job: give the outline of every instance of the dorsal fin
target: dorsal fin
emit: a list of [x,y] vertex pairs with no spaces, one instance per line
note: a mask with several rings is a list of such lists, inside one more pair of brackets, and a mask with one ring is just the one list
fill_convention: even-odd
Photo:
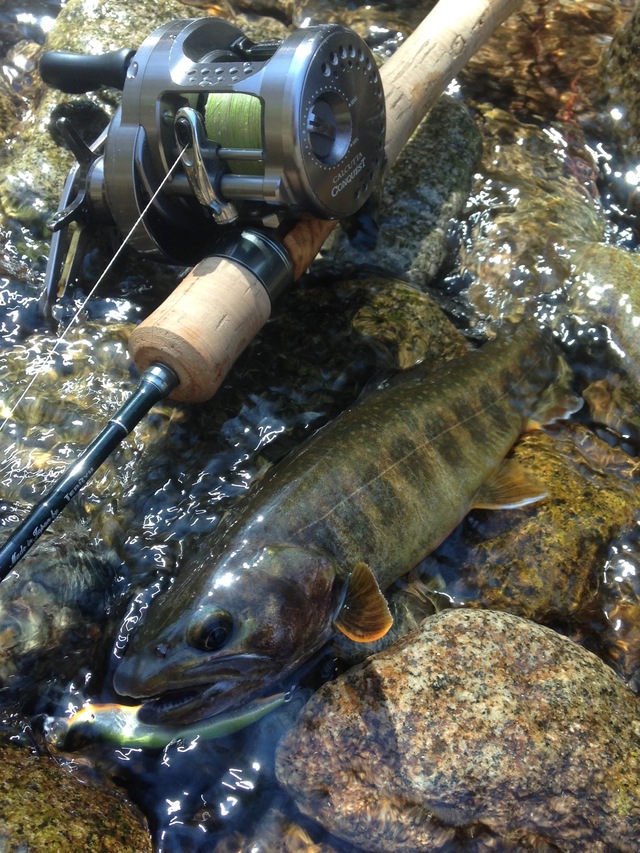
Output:
[[480,488],[474,497],[471,508],[498,509],[517,508],[541,500],[547,496],[547,489],[539,479],[525,469],[520,463],[513,459],[505,459],[496,470]]
[[359,642],[371,642],[379,639],[385,635],[394,623],[386,601],[371,570],[367,564],[362,562],[355,565],[349,579],[344,603],[335,620],[336,627],[350,639]]

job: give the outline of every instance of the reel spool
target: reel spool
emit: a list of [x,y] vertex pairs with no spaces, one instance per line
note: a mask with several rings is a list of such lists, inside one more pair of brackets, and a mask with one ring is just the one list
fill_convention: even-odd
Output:
[[[181,162],[130,237],[131,245],[141,254],[190,265],[216,252],[216,244],[232,224],[272,229],[292,218],[308,215],[332,220],[354,214],[365,202],[380,180],[384,162],[385,124],[384,97],[374,58],[364,41],[341,25],[322,25],[295,31],[282,42],[253,43],[234,25],[216,18],[171,21],[150,35],[135,54],[118,52],[108,56],[110,84],[118,75],[112,68],[120,62],[124,88],[121,105],[103,136],[88,148],[68,126],[60,128],[80,162],[69,175],[59,210],[51,224],[55,232],[66,229],[74,221],[82,228],[112,223],[120,235],[128,234],[180,155]],[[79,57],[74,56],[73,72],[67,76],[70,54],[48,53],[41,62],[42,78],[64,90],[70,75],[77,88]],[[54,240],[46,280],[44,304],[51,306],[61,265],[59,242]],[[74,239],[69,252],[78,254],[82,240]],[[71,257],[65,266],[67,281],[75,264]],[[104,81],[93,79],[87,89]]]

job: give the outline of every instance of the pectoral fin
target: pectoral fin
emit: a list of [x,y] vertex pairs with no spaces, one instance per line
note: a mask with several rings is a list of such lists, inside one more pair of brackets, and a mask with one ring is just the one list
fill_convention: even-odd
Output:
[[384,636],[394,622],[386,601],[370,568],[364,563],[358,563],[353,570],[349,579],[345,600],[335,620],[336,627],[350,639],[359,642],[372,642]]
[[543,499],[547,496],[547,490],[540,480],[530,473],[519,463],[512,459],[505,459],[494,473],[481,487],[473,499],[472,508],[499,509],[518,508]]

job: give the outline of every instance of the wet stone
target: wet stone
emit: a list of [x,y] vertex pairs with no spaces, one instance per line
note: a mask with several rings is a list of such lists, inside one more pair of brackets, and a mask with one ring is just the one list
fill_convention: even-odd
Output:
[[559,849],[565,851],[633,851],[640,831],[640,702],[598,658],[557,633],[511,615],[487,611],[451,610],[425,620],[417,632],[316,691],[295,726],[278,745],[276,774],[304,813],[314,817],[326,830],[369,851],[428,851],[456,849],[466,839],[490,849]]
[[106,789],[90,784],[83,784],[68,771],[59,766],[49,756],[36,756],[27,749],[0,742],[0,849],[5,850],[44,853],[51,851],[95,851],[99,853],[144,853],[153,849],[146,823],[138,811],[122,797]]
[[571,274],[571,255],[567,245],[578,240],[598,241],[604,238],[605,220],[595,185],[596,173],[594,163],[583,142],[572,128],[560,124],[552,130],[521,122],[506,112],[490,108],[482,111],[483,154],[464,218],[460,251],[460,277],[468,283],[466,295],[474,314],[492,322],[502,319],[519,320],[531,304],[538,304],[542,296],[553,294]]

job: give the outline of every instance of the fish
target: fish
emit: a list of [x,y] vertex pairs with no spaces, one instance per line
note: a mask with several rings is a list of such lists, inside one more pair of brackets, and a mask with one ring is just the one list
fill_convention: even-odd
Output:
[[354,642],[372,642],[387,633],[393,621],[383,591],[436,548],[473,508],[517,508],[546,497],[545,486],[507,455],[522,432],[573,414],[583,402],[571,390],[571,372],[551,334],[532,321],[502,328],[496,339],[437,368],[424,364],[384,381],[270,469],[252,488],[246,498],[224,516],[213,537],[205,540],[185,560],[173,588],[153,603],[134,633],[112,680],[116,694],[141,702],[137,717],[146,723],[176,725],[194,722],[242,703],[284,681],[340,631]]

